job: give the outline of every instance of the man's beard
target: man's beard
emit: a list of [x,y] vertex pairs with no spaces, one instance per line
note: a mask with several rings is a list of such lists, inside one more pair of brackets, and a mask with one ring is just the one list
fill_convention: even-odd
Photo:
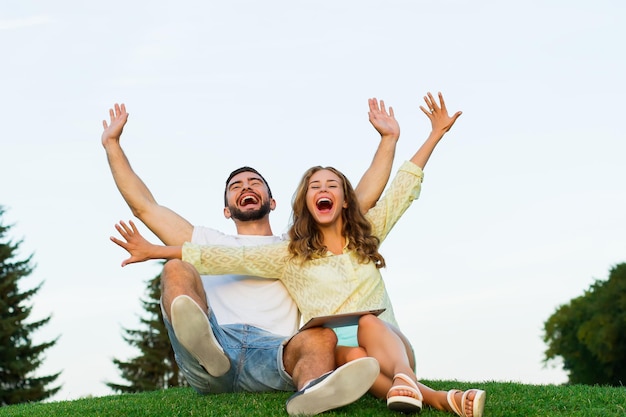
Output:
[[247,221],[254,221],[259,220],[263,218],[270,213],[270,201],[265,201],[258,209],[250,211],[241,211],[238,207],[234,206],[228,206],[232,218],[236,220],[244,222]]

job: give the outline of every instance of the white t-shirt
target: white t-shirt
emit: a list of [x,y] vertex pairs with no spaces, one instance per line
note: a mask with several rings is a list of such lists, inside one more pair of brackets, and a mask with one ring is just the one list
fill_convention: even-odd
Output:
[[[206,275],[201,277],[210,307],[220,325],[231,324],[249,324],[278,335],[291,336],[299,329],[300,315],[296,305],[281,281],[244,275],[228,275],[214,276]],[[284,240],[285,236],[228,235],[210,228],[195,225],[192,236],[192,243],[210,245],[241,246],[251,246],[278,242]]]

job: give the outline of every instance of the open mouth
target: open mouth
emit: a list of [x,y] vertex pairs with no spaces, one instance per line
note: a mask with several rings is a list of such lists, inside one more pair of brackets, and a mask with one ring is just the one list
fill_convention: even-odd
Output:
[[321,198],[316,202],[316,206],[319,211],[322,212],[326,212],[331,210],[333,206],[333,202],[330,199],[326,198]]
[[259,203],[259,199],[255,195],[251,194],[245,194],[239,201],[239,206],[244,207],[248,205],[255,204]]

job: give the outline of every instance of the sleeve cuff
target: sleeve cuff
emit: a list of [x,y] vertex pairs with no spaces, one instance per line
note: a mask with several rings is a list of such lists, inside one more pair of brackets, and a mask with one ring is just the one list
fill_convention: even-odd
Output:
[[199,265],[201,251],[199,250],[198,245],[189,242],[185,242],[182,247],[182,260],[189,263],[193,265]]
[[398,170],[403,171],[413,174],[421,179],[419,180],[423,180],[424,174],[422,169],[418,166],[410,161],[405,161]]

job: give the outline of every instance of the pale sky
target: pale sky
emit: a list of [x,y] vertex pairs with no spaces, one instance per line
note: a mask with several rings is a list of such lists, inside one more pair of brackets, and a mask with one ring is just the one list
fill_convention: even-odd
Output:
[[335,165],[356,183],[370,162],[379,137],[367,120],[367,98],[376,97],[394,107],[402,132],[393,169],[411,157],[430,131],[429,122],[419,109],[425,92],[443,92],[450,110],[464,113],[439,145],[426,168],[422,193],[380,248],[389,265],[383,273],[401,328],[415,345],[419,378],[470,381],[511,381],[534,384],[562,383],[567,375],[558,367],[543,368],[543,324],[558,306],[582,294],[596,279],[605,279],[611,266],[626,261],[626,163],[626,137],[622,124],[626,86],[626,4],[622,1],[437,1],[401,0],[170,2],[99,2],[22,0],[7,2],[0,13],[1,68],[0,203],[7,211],[2,220],[14,226],[10,237],[23,240],[20,255],[34,254],[35,272],[21,283],[24,290],[44,281],[43,287],[34,298],[33,320],[52,314],[52,321],[33,336],[39,342],[61,337],[47,353],[40,375],[64,371],[57,382],[64,384],[55,401],[110,393],[104,381],[123,382],[112,358],[127,359],[138,354],[122,340],[122,328],[137,328],[147,281],[160,272],[158,262],[120,268],[126,252],[109,241],[115,222],[133,217],[115,187],[100,142],[103,121],[114,102],[126,102],[130,117],[121,141],[131,163],[159,201],[194,223],[234,233],[234,225],[222,216],[223,182],[230,171],[242,165],[253,165],[268,179],[279,206],[271,216],[274,233],[286,232],[292,194],[303,171],[313,165]]

